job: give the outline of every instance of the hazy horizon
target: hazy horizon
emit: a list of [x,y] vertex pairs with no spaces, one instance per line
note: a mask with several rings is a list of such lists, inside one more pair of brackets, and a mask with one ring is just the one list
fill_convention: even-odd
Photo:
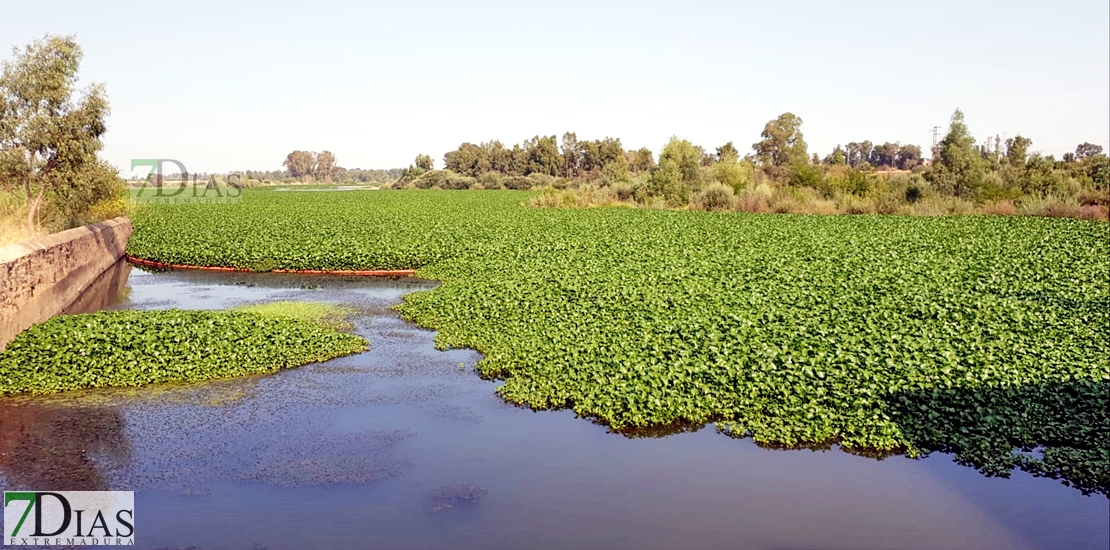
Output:
[[787,110],[801,117],[810,153],[826,156],[836,145],[856,141],[915,143],[928,150],[934,125],[944,130],[953,111],[960,107],[976,140],[1019,133],[1033,139],[1032,150],[1060,156],[1085,140],[1110,148],[1110,6],[1105,2],[1064,2],[1049,6],[1027,2],[983,2],[973,8],[952,1],[904,6],[869,1],[837,6],[812,1],[785,5],[702,2],[685,4],[568,2],[547,7],[503,3],[416,3],[375,5],[350,2],[229,4],[204,1],[166,5],[114,2],[98,5],[73,2],[5,5],[8,15],[0,24],[0,46],[20,47],[45,34],[74,34],[83,49],[82,83],[104,82],[112,107],[103,155],[127,176],[131,158],[174,158],[194,172],[279,169],[286,154],[294,149],[331,150],[344,168],[394,168],[408,165],[418,153],[430,154],[441,167],[443,154],[463,143],[498,139],[508,146],[534,136],[575,131],[582,140],[617,136],[628,150],[645,146],[656,152],[674,134],[710,149],[729,141],[746,154],[767,122]]

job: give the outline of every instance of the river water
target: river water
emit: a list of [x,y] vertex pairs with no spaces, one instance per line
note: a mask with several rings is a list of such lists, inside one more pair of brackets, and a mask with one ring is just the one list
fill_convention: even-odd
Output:
[[772,450],[719,434],[712,427],[661,437],[628,438],[562,410],[538,412],[507,405],[493,393],[498,383],[480,379],[472,370],[480,355],[470,350],[436,351],[432,333],[401,320],[389,307],[407,293],[434,287],[424,280],[194,272],[148,273],[134,270],[125,288],[106,307],[138,309],[212,309],[279,300],[340,302],[358,308],[355,331],[371,341],[371,351],[271,375],[201,383],[75,392],[49,397],[0,399],[0,486],[7,490],[136,490],[136,541],[141,548],[261,549],[339,548],[564,549],[574,548],[830,550],[835,549],[1105,549],[1110,547],[1110,499],[1085,495],[1056,481],[1017,472],[1009,479],[988,478],[940,453],[921,460],[898,457],[875,460],[837,450]]

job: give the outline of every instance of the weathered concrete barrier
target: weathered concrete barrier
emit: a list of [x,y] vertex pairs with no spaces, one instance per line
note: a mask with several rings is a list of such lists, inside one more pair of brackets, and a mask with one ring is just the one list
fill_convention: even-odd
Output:
[[95,299],[84,296],[87,290],[99,294],[102,286],[118,286],[121,274],[126,281],[126,268],[120,263],[133,227],[129,218],[122,217],[73,229],[0,248],[0,351],[20,332],[59,313],[86,309]]

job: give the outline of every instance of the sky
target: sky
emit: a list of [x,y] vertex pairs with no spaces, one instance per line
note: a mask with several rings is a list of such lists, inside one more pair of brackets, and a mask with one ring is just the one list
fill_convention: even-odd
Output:
[[278,168],[292,150],[332,151],[344,168],[407,167],[418,153],[430,154],[441,168],[443,154],[464,142],[499,140],[508,145],[536,136],[576,131],[579,139],[620,138],[627,149],[646,146],[657,153],[672,134],[710,149],[732,140],[743,153],[757,141],[765,123],[786,111],[799,115],[808,149],[824,157],[838,144],[858,141],[915,143],[929,149],[934,125],[943,133],[954,110],[960,108],[975,139],[1021,134],[1033,139],[1032,149],[1059,156],[1086,140],[1110,148],[1110,2],[1103,0],[1040,2],[1009,0],[908,2],[738,1],[527,2],[221,1],[156,2],[0,0],[0,47],[19,47],[47,34],[75,35],[84,52],[80,81],[105,83],[112,108],[102,155],[128,175],[132,158],[169,158],[181,161],[191,173]]

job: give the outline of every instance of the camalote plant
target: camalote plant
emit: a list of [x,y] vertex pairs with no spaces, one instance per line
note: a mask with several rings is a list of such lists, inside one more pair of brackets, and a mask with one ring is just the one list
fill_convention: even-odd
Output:
[[103,311],[86,314],[59,316],[34,326],[17,336],[0,355],[0,395],[22,393],[43,394],[77,389],[110,386],[134,386],[173,381],[195,381],[273,372],[363,351],[369,346],[363,338],[337,331],[321,323],[289,317],[225,311],[193,311],[172,309],[148,311]]
[[[1065,480],[1086,491],[1109,492],[1110,433],[1104,389],[1110,377],[1110,226],[1079,220],[999,217],[804,216],[618,209],[549,210],[523,207],[530,194],[510,191],[394,191],[378,193],[281,193],[248,189],[240,205],[148,207],[136,215],[130,254],[169,263],[298,269],[419,269],[418,275],[443,282],[433,290],[408,295],[398,308],[405,317],[438,331],[438,345],[477,348],[485,357],[476,367],[483,376],[505,380],[497,390],[506,400],[536,408],[569,408],[619,430],[714,422],[719,430],[766,445],[797,446],[836,443],[851,449],[923,454],[943,450],[991,475],[1005,475],[1015,467]],[[1067,403],[1076,416],[1051,403]]]

